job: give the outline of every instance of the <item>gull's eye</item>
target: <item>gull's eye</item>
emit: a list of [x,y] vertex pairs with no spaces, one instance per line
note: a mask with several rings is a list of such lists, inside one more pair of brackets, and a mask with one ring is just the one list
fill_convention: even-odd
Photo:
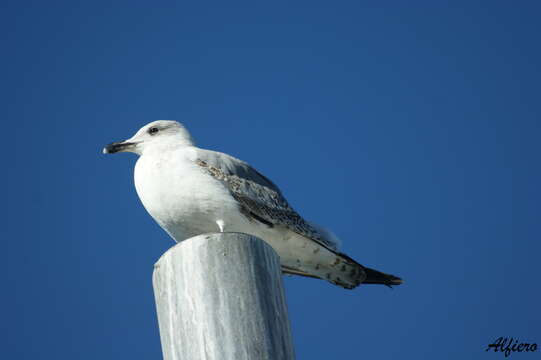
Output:
[[151,127],[148,131],[148,133],[152,135],[156,134],[159,130],[157,127]]

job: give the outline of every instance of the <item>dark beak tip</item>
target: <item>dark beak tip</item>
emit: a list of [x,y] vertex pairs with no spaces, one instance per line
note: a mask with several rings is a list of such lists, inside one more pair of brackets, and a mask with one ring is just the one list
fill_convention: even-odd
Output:
[[126,149],[129,149],[135,145],[137,143],[129,142],[113,142],[104,147],[102,151],[104,155],[105,154],[112,154],[124,151],[126,151]]
[[102,153],[105,154],[110,154],[114,153],[118,151],[118,143],[110,143],[103,148]]

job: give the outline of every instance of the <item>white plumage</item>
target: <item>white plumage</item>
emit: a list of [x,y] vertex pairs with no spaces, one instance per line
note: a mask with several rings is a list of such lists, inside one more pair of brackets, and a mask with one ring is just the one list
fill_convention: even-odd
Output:
[[362,266],[338,251],[338,241],[333,234],[317,225],[307,222],[291,208],[276,185],[245,162],[223,153],[197,148],[187,130],[179,122],[160,120],[144,126],[131,138],[125,141],[111,144],[104,149],[104,153],[130,151],[140,155],[135,168],[134,177],[137,193],[147,211],[176,242],[204,233],[217,232],[241,232],[254,235],[268,242],[279,254],[284,272],[324,279],[346,288],[353,288],[362,282],[391,284],[399,284],[401,279]]

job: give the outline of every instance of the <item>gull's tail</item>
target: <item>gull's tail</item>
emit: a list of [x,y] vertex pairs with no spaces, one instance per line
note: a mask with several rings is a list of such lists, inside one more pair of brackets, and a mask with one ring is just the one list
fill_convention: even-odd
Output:
[[363,266],[345,254],[339,252],[336,248],[337,242],[331,241],[325,237],[325,242],[319,241],[291,232],[289,235],[290,243],[295,245],[292,249],[289,259],[282,260],[282,269],[283,273],[322,279],[347,289],[352,289],[362,284],[380,284],[388,286],[399,285],[402,283],[402,279],[394,275],[388,274]]
[[384,273],[370,268],[364,267],[364,270],[366,275],[366,279],[361,283],[366,284],[381,284],[389,286],[395,285],[399,285],[403,283],[402,279],[396,276],[389,274]]
[[402,279],[396,276],[378,271],[364,266],[344,254],[338,253],[334,253],[334,261],[330,264],[317,264],[311,268],[308,264],[304,264],[302,269],[282,265],[282,271],[287,274],[298,275],[326,280],[335,285],[341,286],[346,289],[352,289],[362,284],[378,284],[385,285],[389,287],[402,284]]
[[353,267],[357,267],[358,269],[362,269],[361,273],[364,273],[364,279],[360,282],[356,283],[355,286],[362,284],[378,284],[385,285],[391,287],[394,285],[399,285],[403,283],[403,280],[399,277],[390,274],[384,273],[374,269],[366,267],[360,264],[354,260],[350,257],[342,253],[336,255],[338,255],[348,264]]

